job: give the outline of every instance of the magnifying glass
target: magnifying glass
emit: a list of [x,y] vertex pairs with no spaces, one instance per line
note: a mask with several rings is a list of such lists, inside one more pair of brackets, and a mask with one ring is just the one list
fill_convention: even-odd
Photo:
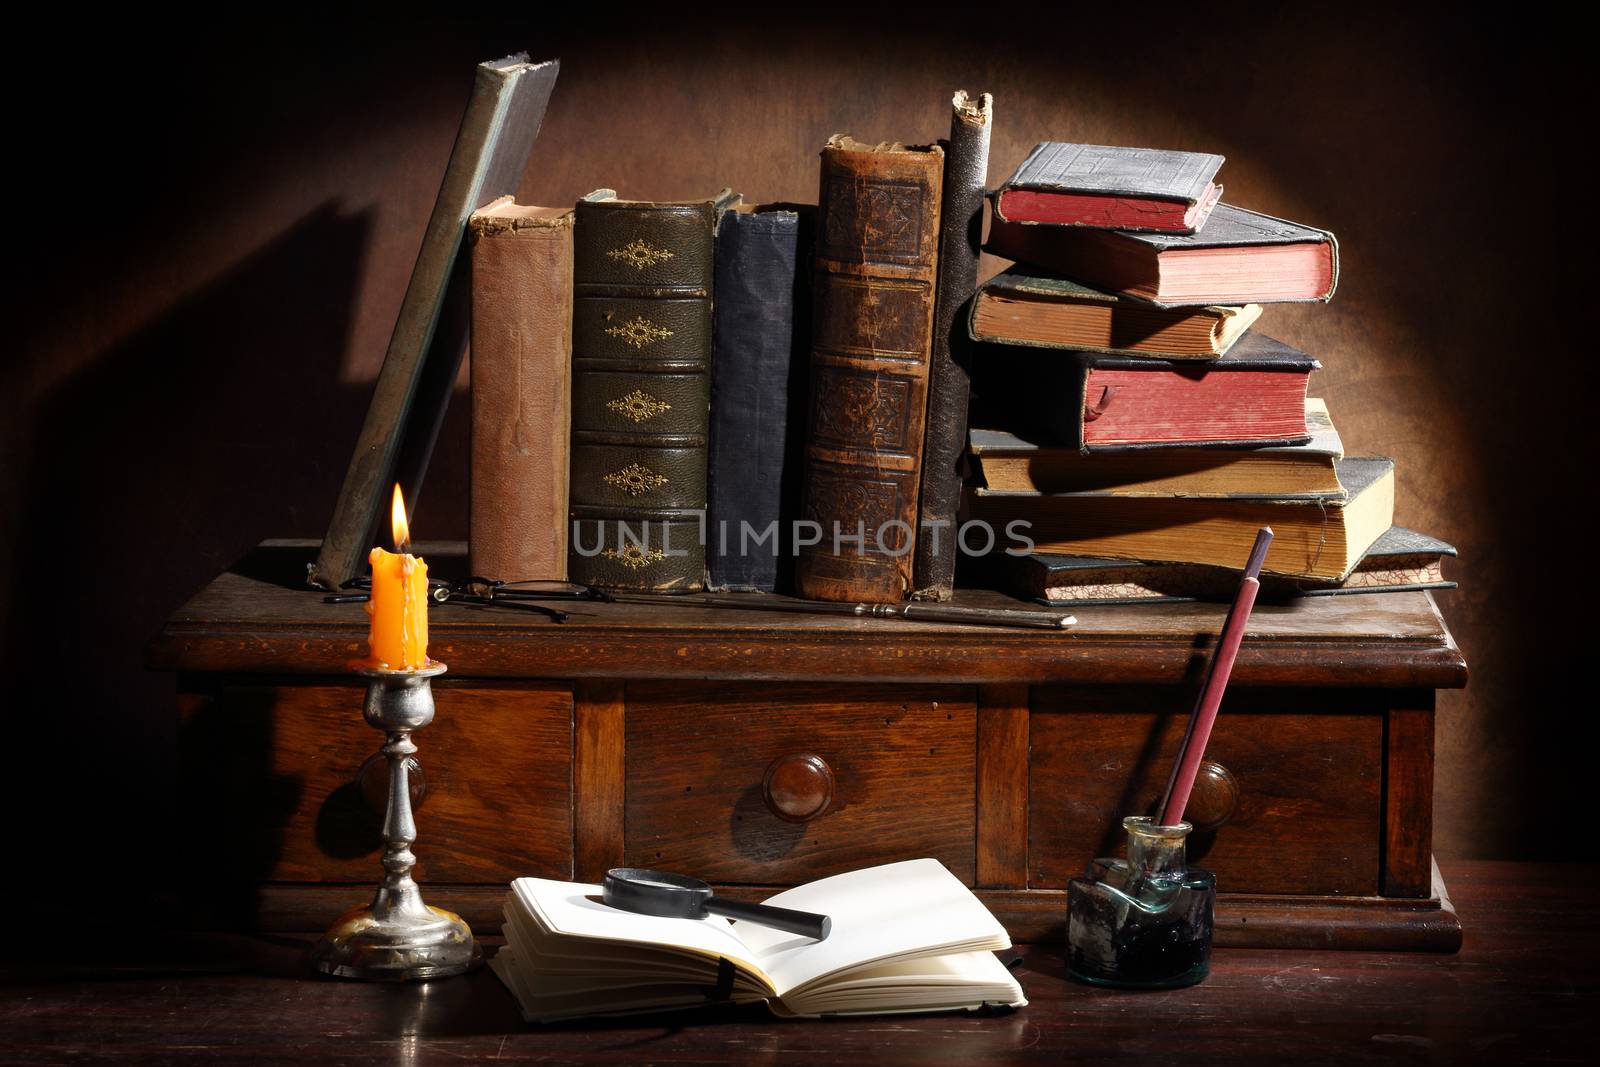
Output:
[[829,916],[765,905],[736,902],[716,898],[707,882],[677,874],[649,869],[617,868],[607,872],[603,882],[603,902],[609,906],[622,910],[653,916],[697,919],[713,914],[750,922],[819,940],[827,939],[831,929]]

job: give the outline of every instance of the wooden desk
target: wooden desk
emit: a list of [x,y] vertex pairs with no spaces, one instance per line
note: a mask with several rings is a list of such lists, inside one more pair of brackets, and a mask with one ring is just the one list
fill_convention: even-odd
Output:
[[[436,688],[439,717],[417,736],[427,792],[418,811],[420,874],[429,901],[460,910],[479,930],[496,926],[503,885],[519,874],[594,880],[624,862],[693,872],[743,897],[873,863],[931,854],[975,888],[1020,942],[1059,939],[1066,883],[1091,858],[1120,848],[1120,817],[1149,810],[1161,788],[1224,606],[1187,604],[1080,609],[1074,630],[1055,632],[678,607],[578,604],[560,625],[533,614],[454,603],[431,612],[432,654],[451,666]],[[1431,864],[1434,689],[1465,684],[1466,666],[1427,593],[1314,598],[1256,609],[1208,755],[1228,772],[1191,806],[1211,823],[1191,839],[1191,858],[1219,875],[1219,942],[1240,945],[1455,949],[1461,931]],[[184,796],[193,863],[181,881],[195,892],[196,924],[311,931],[361,897],[378,872],[376,824],[364,806],[382,783],[358,774],[379,740],[359,718],[360,688],[345,666],[365,652],[366,617],[360,605],[330,605],[300,584],[310,545],[274,541],[213,582],[172,618],[150,652],[153,666],[178,673]],[[812,756],[826,764],[796,796],[773,797],[767,770],[805,765]],[[460,546],[423,546],[437,576],[461,565]],[[964,602],[1010,603],[979,591]]]
[[1018,973],[1031,1004],[1006,1017],[930,1016],[779,1022],[757,1007],[558,1027],[521,1025],[512,998],[487,971],[422,987],[374,986],[312,978],[303,967],[304,938],[211,936],[138,954],[107,940],[95,945],[97,966],[30,967],[0,990],[0,1059],[9,1064],[84,1062],[245,1063],[713,1063],[969,1065],[1006,1064],[1291,1064],[1592,1062],[1590,1016],[1600,992],[1600,928],[1590,891],[1600,867],[1447,862],[1446,871],[1469,934],[1459,955],[1218,949],[1211,978],[1191,989],[1152,993],[1115,993],[1068,982],[1054,946],[1029,948]]

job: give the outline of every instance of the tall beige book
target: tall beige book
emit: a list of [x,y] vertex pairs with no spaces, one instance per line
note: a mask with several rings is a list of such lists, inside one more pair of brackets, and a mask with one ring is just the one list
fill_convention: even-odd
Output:
[[469,563],[472,574],[507,581],[567,578],[573,243],[574,210],[518,205],[507,195],[473,214],[469,222],[472,270],[471,381],[472,399]]

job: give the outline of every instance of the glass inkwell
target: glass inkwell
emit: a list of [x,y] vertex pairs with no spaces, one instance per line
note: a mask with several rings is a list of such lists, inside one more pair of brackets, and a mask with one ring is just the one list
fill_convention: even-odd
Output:
[[1186,867],[1186,839],[1192,828],[1188,822],[1160,826],[1151,817],[1135,816],[1122,820],[1128,836],[1127,858],[1098,858],[1091,861],[1083,877],[1071,880],[1068,891],[1067,968],[1074,977],[1092,984],[1124,988],[1173,988],[1198,983],[1208,975],[1212,941],[1216,879],[1212,871]]

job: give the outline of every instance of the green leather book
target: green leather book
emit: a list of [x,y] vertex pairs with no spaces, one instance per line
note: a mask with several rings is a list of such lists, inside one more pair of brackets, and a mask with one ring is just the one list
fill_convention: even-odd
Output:
[[619,200],[607,189],[580,200],[575,213],[569,574],[572,581],[613,589],[660,592],[694,592],[705,587],[706,560],[704,539],[714,238],[719,215],[739,198],[729,190],[702,201],[663,203]]

